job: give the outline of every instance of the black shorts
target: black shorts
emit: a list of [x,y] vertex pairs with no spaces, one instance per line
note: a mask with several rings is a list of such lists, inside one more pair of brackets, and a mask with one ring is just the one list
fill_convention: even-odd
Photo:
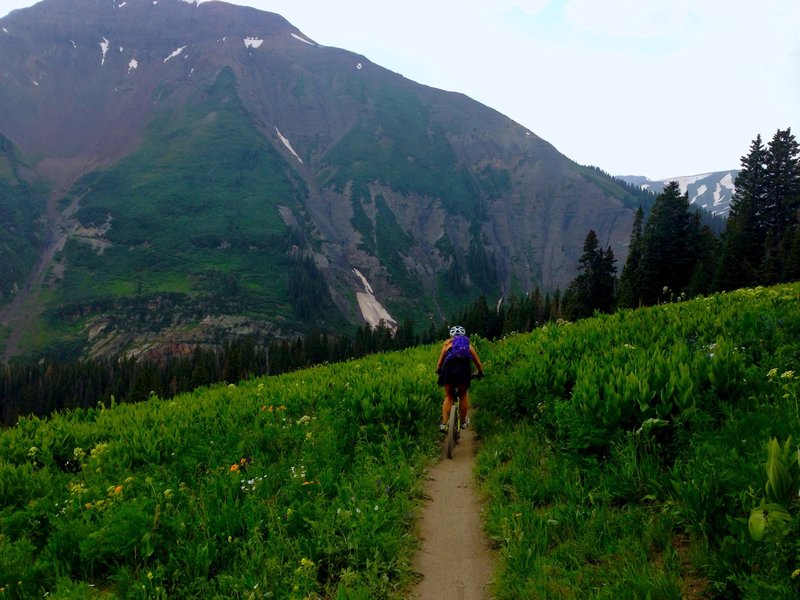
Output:
[[453,359],[449,361],[446,361],[441,370],[438,380],[438,385],[443,386],[449,384],[458,386],[463,390],[468,389],[471,381],[471,363],[470,359]]

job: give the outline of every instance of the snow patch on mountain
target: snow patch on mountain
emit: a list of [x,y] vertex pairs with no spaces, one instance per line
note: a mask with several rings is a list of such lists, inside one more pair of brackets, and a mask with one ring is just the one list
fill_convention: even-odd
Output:
[[395,330],[397,326],[397,322],[381,304],[374,295],[372,288],[365,276],[357,269],[353,268],[353,273],[359,278],[365,291],[357,291],[356,296],[360,311],[363,317],[373,328],[378,326],[382,322],[390,329]]
[[261,46],[264,40],[258,38],[248,37],[243,40],[246,47],[255,49]]
[[282,142],[286,147],[295,157],[303,165],[303,161],[295,151],[292,146],[288,139],[284,136],[282,134],[279,129],[275,127],[277,134]]
[[316,46],[318,45],[313,42],[312,42],[305,38],[295,33],[291,33],[290,35],[294,38],[309,45]]
[[179,48],[172,52],[169,56],[165,58],[163,62],[165,63],[171,59],[180,55],[187,46],[184,46]]
[[101,62],[101,66],[105,65],[104,64],[105,58],[108,51],[109,45],[109,41],[104,36],[99,44],[101,48],[102,55]]

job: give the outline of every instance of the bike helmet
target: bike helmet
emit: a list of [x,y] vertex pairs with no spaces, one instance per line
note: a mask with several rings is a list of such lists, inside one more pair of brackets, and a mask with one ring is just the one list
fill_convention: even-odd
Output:
[[458,335],[466,335],[465,327],[458,325],[455,326],[452,326],[449,331],[451,337]]

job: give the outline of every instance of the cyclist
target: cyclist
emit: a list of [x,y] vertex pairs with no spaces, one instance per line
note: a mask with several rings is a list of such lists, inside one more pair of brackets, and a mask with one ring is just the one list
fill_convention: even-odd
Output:
[[[478,377],[483,377],[483,366],[472,344],[470,344],[463,326],[457,325],[450,328],[449,332],[451,337],[444,342],[437,362],[438,384],[444,387],[445,394],[442,407],[442,421],[439,427],[440,432],[446,432],[449,414],[455,398],[455,388],[458,387],[460,400],[459,409],[461,418],[462,428],[467,428],[469,424],[467,412],[469,407],[468,392],[471,380],[472,363],[474,363],[478,371]],[[467,347],[465,350],[461,350],[465,342]]]

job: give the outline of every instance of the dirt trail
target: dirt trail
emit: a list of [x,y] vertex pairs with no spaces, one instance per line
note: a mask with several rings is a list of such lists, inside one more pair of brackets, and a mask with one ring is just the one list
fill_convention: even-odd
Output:
[[421,515],[419,532],[422,546],[414,561],[414,569],[422,575],[422,579],[411,591],[410,598],[418,600],[488,600],[492,598],[488,588],[494,567],[494,558],[482,528],[480,499],[473,485],[472,473],[475,462],[476,442],[472,428],[462,432],[462,437],[454,452],[453,459],[448,459],[443,446],[441,460],[429,470],[429,480],[426,491],[429,498]]

